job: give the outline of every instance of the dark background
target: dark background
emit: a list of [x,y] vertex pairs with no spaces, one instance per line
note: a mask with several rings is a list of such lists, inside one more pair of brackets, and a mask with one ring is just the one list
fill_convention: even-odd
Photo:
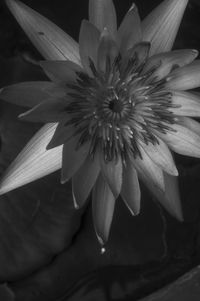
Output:
[[[70,193],[70,185],[59,185],[59,172],[0,197],[0,280],[2,284],[0,288],[0,300],[34,301],[39,300],[87,300],[137,300],[153,292],[164,285],[173,282],[179,276],[197,266],[200,262],[200,221],[199,217],[200,209],[200,160],[175,156],[180,175],[180,188],[185,218],[185,223],[179,223],[171,217],[153,201],[147,190],[142,185],[142,210],[140,215],[133,218],[119,199],[116,209],[110,236],[105,255],[100,255],[100,247],[95,236],[92,224],[90,205],[78,212],[74,210]],[[45,79],[44,75],[37,65],[30,63],[41,58],[21,29],[2,1],[0,5],[0,87],[21,81]],[[0,172],[4,171],[7,166],[41,125],[37,124],[26,124],[17,120],[17,115],[25,109],[9,104],[0,101],[0,133],[1,137]],[[88,0],[59,0],[55,1],[39,0],[26,0],[24,2],[54,22],[77,40],[82,19],[87,18]],[[190,0],[175,43],[174,48],[191,48],[200,49],[200,0]],[[161,1],[157,0],[140,0],[136,1],[142,19]],[[114,0],[119,22],[132,4],[132,0]],[[181,300],[199,300],[199,290],[197,296],[184,294]],[[165,300],[180,300],[180,291],[172,291],[172,296]],[[193,274],[189,274],[189,289]]]

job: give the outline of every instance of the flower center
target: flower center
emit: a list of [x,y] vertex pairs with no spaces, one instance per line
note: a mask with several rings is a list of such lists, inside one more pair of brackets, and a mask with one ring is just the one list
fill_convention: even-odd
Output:
[[109,108],[112,112],[116,113],[120,113],[121,112],[123,108],[123,104],[117,99],[112,99],[109,104]]
[[68,94],[74,99],[66,105],[66,110],[71,118],[69,122],[75,127],[74,135],[77,135],[79,147],[85,143],[89,143],[90,147],[90,154],[93,156],[98,148],[104,153],[105,161],[117,160],[120,156],[124,163],[127,156],[141,156],[139,148],[140,141],[147,144],[150,143],[154,144],[159,143],[154,132],[159,131],[163,133],[173,129],[169,126],[175,122],[175,115],[169,110],[173,106],[171,100],[171,93],[165,89],[165,79],[159,80],[155,77],[156,66],[145,72],[144,71],[145,62],[140,62],[137,57],[132,57],[127,61],[125,67],[123,60],[118,58],[110,65],[105,74],[97,70],[93,62],[90,59],[90,66],[93,73],[93,78],[82,72],[77,72],[77,84],[71,85],[66,85],[73,91]]
[[122,96],[119,90],[117,90],[114,86],[110,86],[112,87],[105,88],[105,92],[104,90],[101,95],[100,94],[97,98],[96,108],[97,108],[96,112],[99,117],[105,121],[113,123],[122,122],[123,119],[127,117],[131,107],[130,103],[128,103],[127,98]]
[[114,113],[121,113],[123,109],[123,104],[117,95],[116,92],[113,92],[113,96],[112,94],[108,99],[109,101],[108,108]]

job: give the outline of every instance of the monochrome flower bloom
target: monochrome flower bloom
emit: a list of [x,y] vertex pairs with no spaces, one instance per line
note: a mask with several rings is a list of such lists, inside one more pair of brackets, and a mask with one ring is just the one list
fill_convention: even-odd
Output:
[[165,0],[141,22],[136,6],[132,5],[118,28],[115,9],[112,0],[89,0],[89,21],[83,20],[80,31],[79,45],[70,37],[55,25],[19,1],[7,0],[8,6],[27,34],[46,60],[41,62],[41,66],[51,81],[41,82],[25,82],[3,88],[0,94],[1,99],[31,108],[19,117],[24,120],[47,123],[31,140],[8,169],[2,179],[0,193],[5,193],[9,191],[62,168],[61,175],[62,184],[72,178],[72,190],[75,208],[79,208],[84,205],[91,191],[95,229],[100,243],[104,244],[108,238],[116,200],[120,194],[133,215],[139,214],[141,194],[138,177],[142,179],[158,200],[176,218],[183,220],[176,178],[178,174],[171,151],[188,156],[200,157],[200,124],[191,118],[200,116],[200,98],[197,94],[187,91],[200,86],[200,62],[194,59],[198,56],[197,50],[171,50],[188,0]]

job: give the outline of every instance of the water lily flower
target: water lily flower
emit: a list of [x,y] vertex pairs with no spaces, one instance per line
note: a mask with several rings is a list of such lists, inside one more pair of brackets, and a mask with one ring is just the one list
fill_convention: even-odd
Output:
[[72,190],[75,208],[81,208],[92,192],[93,219],[97,236],[102,245],[108,240],[116,200],[119,194],[133,215],[139,214],[141,193],[138,177],[142,180],[165,208],[176,218],[183,220],[177,181],[178,172],[174,161],[172,152],[200,158],[200,124],[191,117],[200,117],[200,97],[194,93],[186,91],[200,86],[200,62],[195,59],[199,52],[189,49],[171,51],[188,0],[165,0],[141,22],[136,6],[133,4],[118,27],[115,9],[112,0],[89,0],[89,21],[83,20],[80,31],[79,45],[70,37],[53,23],[19,1],[7,0],[8,7],[33,43],[45,58],[40,64],[51,81],[39,82],[25,82],[3,88],[0,92],[0,98],[30,108],[19,117],[23,120],[46,123],[25,147],[5,173],[1,181],[0,192],[2,194],[49,174],[61,168],[61,183],[72,179]]

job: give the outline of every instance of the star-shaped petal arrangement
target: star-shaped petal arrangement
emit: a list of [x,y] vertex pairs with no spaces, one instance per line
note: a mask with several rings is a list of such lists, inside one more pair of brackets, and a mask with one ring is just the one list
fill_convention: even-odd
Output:
[[89,21],[83,20],[80,31],[79,45],[53,23],[19,1],[6,0],[8,7],[31,40],[46,60],[41,61],[41,66],[51,81],[41,82],[25,82],[3,88],[0,92],[0,98],[30,108],[19,117],[27,121],[47,123],[29,142],[8,169],[1,180],[0,193],[2,194],[42,177],[61,168],[61,183],[72,179],[72,190],[75,208],[81,208],[92,192],[93,218],[97,236],[102,246],[107,241],[112,221],[116,199],[120,195],[133,215],[139,214],[141,193],[138,177],[143,181],[170,214],[179,219],[183,219],[177,181],[178,174],[171,151],[188,156],[200,157],[200,124],[190,117],[200,117],[200,96],[195,93],[185,91],[200,87],[200,62],[194,59],[198,56],[198,51],[189,49],[171,51],[188,0],[165,0],[141,22],[136,6],[133,4],[118,27],[115,9],[112,0],[89,0]]

